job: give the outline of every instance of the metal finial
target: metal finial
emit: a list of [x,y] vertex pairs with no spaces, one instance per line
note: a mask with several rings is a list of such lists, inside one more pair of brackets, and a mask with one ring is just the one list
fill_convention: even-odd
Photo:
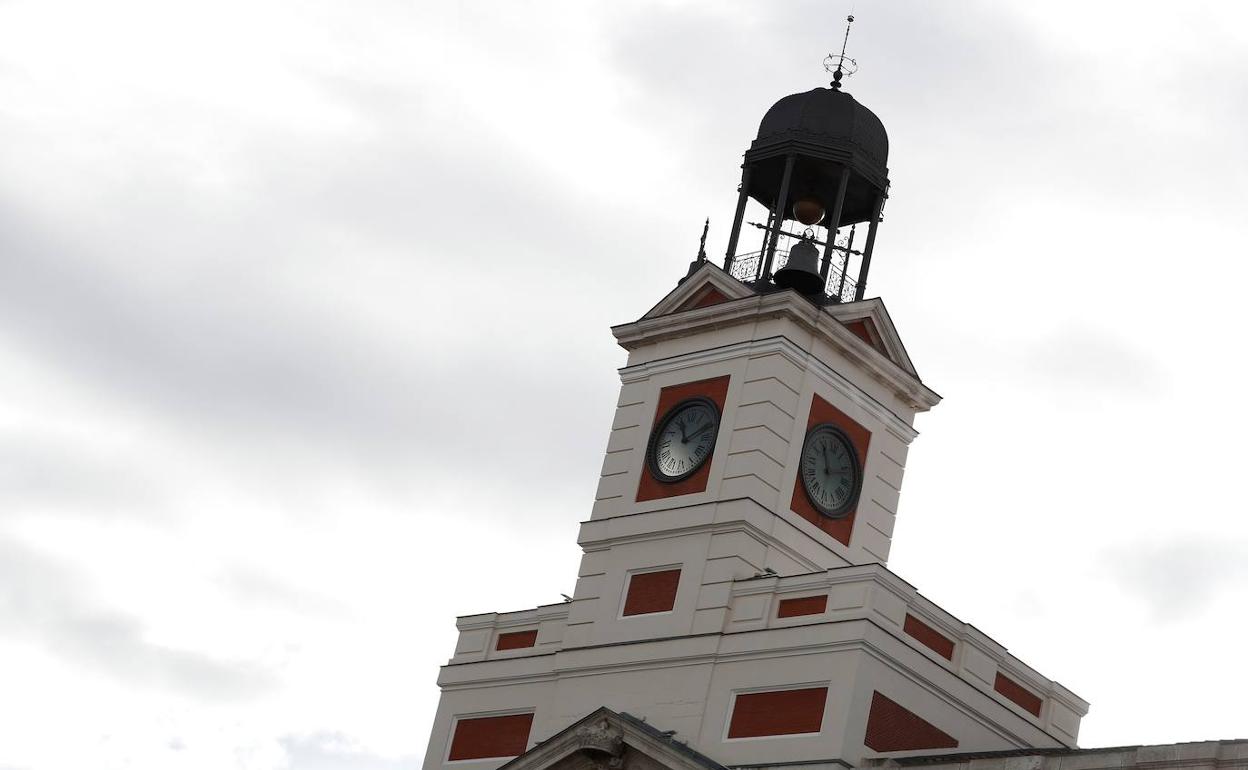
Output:
[[833,73],[833,79],[830,85],[833,90],[840,90],[842,78],[853,75],[857,71],[858,66],[856,61],[846,56],[848,37],[855,17],[851,14],[847,16],[847,23],[841,52],[838,57],[830,54],[823,61],[825,70]]
[[709,228],[709,216],[705,221],[700,243],[699,250],[697,257],[697,262],[705,262],[707,257],[706,258],[705,246]]

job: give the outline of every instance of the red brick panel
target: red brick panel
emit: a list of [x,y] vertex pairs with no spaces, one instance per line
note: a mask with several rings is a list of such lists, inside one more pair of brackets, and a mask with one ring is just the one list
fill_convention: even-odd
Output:
[[496,650],[506,650],[526,648],[530,648],[535,646],[538,631],[536,629],[523,631],[502,633],[497,637]]
[[820,732],[827,695],[827,687],[739,694],[735,699],[727,738],[738,738]]
[[952,660],[955,645],[954,641],[949,639],[925,623],[907,613],[903,627],[904,632],[947,659]]
[[822,614],[826,609],[828,596],[823,595],[786,599],[779,601],[777,617],[783,618],[810,615]]
[[[792,510],[845,545],[849,546],[857,506],[849,511],[847,517],[832,519],[820,513],[809,500],[800,477],[801,469],[799,463],[791,505]],[[864,466],[867,460],[870,440],[870,432],[816,394],[813,399],[807,425],[807,432],[817,424],[832,423],[845,432]]]
[[880,693],[874,692],[869,714],[864,744],[873,751],[884,752],[954,748],[958,747],[958,741],[925,720]]
[[874,348],[879,349],[871,334],[873,323],[868,319],[858,319],[847,322],[844,322],[844,326],[856,336]]
[[1041,711],[1042,699],[1012,680],[997,672],[994,684],[995,690],[1027,711],[1038,717]]
[[729,301],[730,298],[725,295],[713,286],[706,285],[673,312],[680,312],[705,307],[724,302]]
[[533,715],[533,713],[501,716],[460,719],[456,724],[448,760],[460,760],[518,756],[526,751]]
[[659,571],[634,574],[630,577],[622,615],[626,616],[664,612],[673,610],[681,569]]
[[[716,378],[662,388],[650,431],[655,429],[660,421],[673,406],[689,398],[701,396],[714,402],[722,414],[726,397],[730,376]],[[653,477],[647,464],[643,468],[636,498],[638,502],[696,493],[705,491],[713,458],[708,458],[697,472],[678,482],[673,483],[661,482]]]

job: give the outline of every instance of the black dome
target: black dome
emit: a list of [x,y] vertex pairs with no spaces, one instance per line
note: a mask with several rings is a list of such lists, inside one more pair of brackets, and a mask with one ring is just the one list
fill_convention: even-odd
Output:
[[865,161],[877,171],[886,174],[888,150],[888,139],[884,126],[877,116],[845,92],[826,88],[817,88],[810,91],[784,97],[774,104],[763,117],[752,150],[775,142],[798,141],[842,150]]

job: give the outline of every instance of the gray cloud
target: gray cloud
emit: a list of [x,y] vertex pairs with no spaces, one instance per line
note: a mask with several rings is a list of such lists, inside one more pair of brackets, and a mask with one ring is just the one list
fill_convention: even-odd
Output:
[[87,451],[71,442],[38,435],[0,434],[0,517],[28,511],[41,513],[54,512],[80,513],[95,517],[131,517],[150,518],[151,506],[164,496],[153,481],[114,457],[108,457]]
[[92,603],[77,573],[11,540],[0,540],[0,632],[37,642],[69,662],[109,676],[128,685],[167,689],[182,695],[210,701],[249,699],[270,690],[278,684],[273,672],[248,663],[224,661],[199,652],[158,645],[144,640],[144,628],[136,617]]
[[[520,477],[541,467],[540,459],[519,450],[526,438],[549,427],[541,412],[488,406],[546,400],[552,393],[571,403],[588,390],[579,372],[565,372],[553,381],[531,365],[559,349],[526,361],[523,338],[516,347],[483,340],[461,347],[454,338],[432,341],[405,348],[354,329],[344,316],[253,288],[190,285],[170,292],[156,291],[132,279],[108,256],[70,261],[63,255],[73,251],[35,233],[11,216],[0,219],[0,240],[8,249],[0,264],[0,313],[9,343],[61,370],[65,377],[112,394],[121,408],[189,429],[188,442],[230,445],[283,441],[372,465],[458,466],[478,448],[480,435],[492,435],[497,450],[516,459],[500,471]],[[37,483],[39,455],[33,451],[21,460],[28,467],[14,483]],[[566,422],[552,424],[578,443],[591,439]],[[485,307],[493,326],[506,327],[505,313]],[[482,376],[477,361],[491,358],[498,376]],[[461,320],[429,319],[449,331]],[[471,300],[452,312],[473,313]],[[595,436],[582,455],[600,449]],[[501,419],[509,426],[505,432],[494,430]]]
[[1094,328],[1066,326],[1023,348],[1023,364],[1026,376],[1083,390],[1094,388],[1126,395],[1155,395],[1166,386],[1165,376],[1159,363],[1127,342]]
[[1213,602],[1218,595],[1233,586],[1248,590],[1248,543],[1229,542],[1213,538],[1198,538],[1179,534],[1174,541],[1166,542],[1141,542],[1107,550],[1104,554],[1106,564],[1122,590],[1148,606],[1157,621],[1165,623],[1175,622],[1196,615]]
[[219,583],[237,602],[271,608],[275,608],[302,614],[338,617],[351,614],[350,607],[337,600],[326,597],[250,567],[237,566],[226,570],[219,576]]
[[418,756],[406,756],[391,758],[379,756],[361,747],[359,743],[343,733],[322,731],[307,735],[289,736],[281,739],[280,743],[286,752],[291,770],[407,770],[420,764]]

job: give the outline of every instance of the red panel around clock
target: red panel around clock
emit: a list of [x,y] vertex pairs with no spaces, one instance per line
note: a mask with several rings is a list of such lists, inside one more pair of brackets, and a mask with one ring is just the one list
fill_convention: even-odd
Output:
[[[662,388],[656,410],[651,422],[651,431],[671,408],[682,401],[699,396],[707,398],[714,402],[722,415],[726,398],[730,376],[714,378]],[[709,477],[710,467],[714,459],[713,453],[694,474],[678,482],[666,483],[655,479],[647,465],[643,465],[636,501],[660,499],[705,491]]]
[[[800,478],[801,469],[799,464],[796,475],[791,507],[792,511],[806,519],[844,545],[849,545],[857,509],[861,504],[861,500],[842,518],[835,519],[822,515],[810,501]],[[869,431],[822,398],[814,395],[807,424],[806,431],[819,424],[830,423],[837,426],[846,434],[864,467],[862,471],[865,486],[865,468],[871,436]]]

